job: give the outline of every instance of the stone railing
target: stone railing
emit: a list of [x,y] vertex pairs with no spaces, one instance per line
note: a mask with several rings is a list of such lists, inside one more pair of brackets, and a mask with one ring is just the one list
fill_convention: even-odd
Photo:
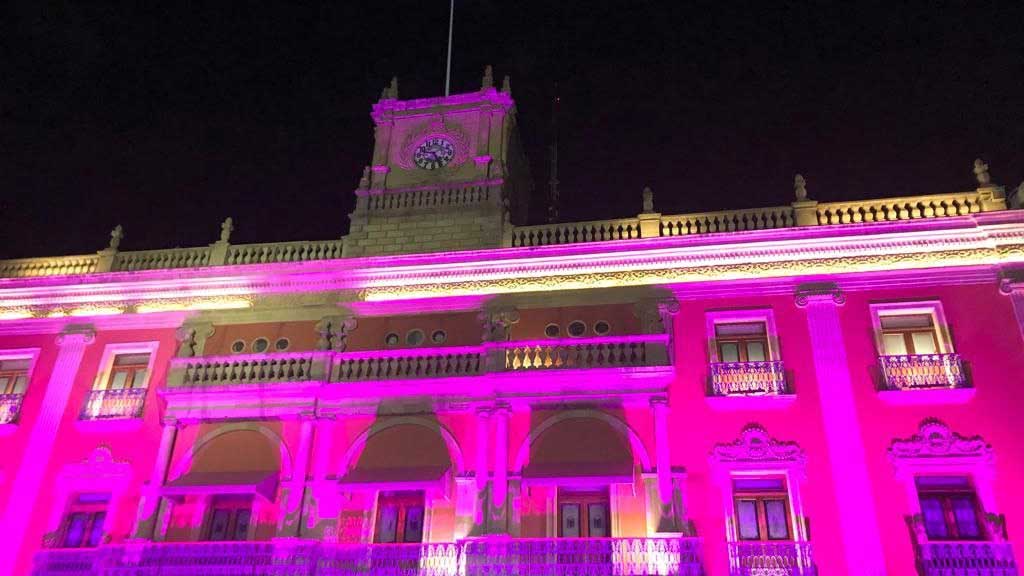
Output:
[[143,412],[147,388],[126,388],[121,389],[91,390],[87,396],[80,415],[80,420],[127,419],[141,418]]
[[54,276],[87,274],[95,272],[99,258],[97,254],[89,255],[71,256],[48,258],[32,258],[0,261],[0,278],[21,278],[45,276]]
[[185,387],[194,388],[266,383],[273,382],[300,382],[325,381],[329,372],[332,352],[299,352],[298,353],[258,354],[188,358],[177,358],[172,360],[167,382],[169,388]]
[[509,247],[524,247],[622,240],[640,238],[641,234],[639,219],[625,219],[530,226],[514,227],[512,232]]
[[958,541],[947,542],[930,542],[918,545],[918,562],[921,576],[1014,576],[1018,574],[1012,547],[1008,542]]
[[24,394],[0,394],[0,425],[5,424],[11,424],[17,422],[19,416]]
[[763,361],[759,362],[716,362],[710,364],[711,390],[714,395],[719,396],[744,395],[782,395],[788,393],[785,377],[784,367],[782,361]]
[[811,544],[804,542],[780,541],[751,541],[747,542],[729,542],[730,576],[759,576],[763,575],[780,576],[812,576],[816,575],[811,552]]
[[793,208],[789,206],[714,212],[660,217],[660,236],[679,236],[709,233],[758,230],[793,227],[795,224]]
[[475,347],[454,347],[450,349],[443,348],[394,350],[375,352],[360,352],[339,354],[333,359],[332,381],[354,381],[431,378],[441,378],[476,375],[481,373],[483,365],[481,348]]
[[577,339],[563,339],[547,341],[511,342],[498,344],[505,350],[505,370],[576,369],[633,367],[664,365],[667,361],[667,345],[668,339],[666,335],[616,337]]
[[473,186],[457,186],[441,188],[399,191],[357,191],[365,200],[366,210],[378,211],[418,209],[441,209],[453,207],[474,205],[488,202],[492,197],[492,193],[497,194],[497,189],[486,185],[477,185]]
[[526,539],[502,538],[477,539],[451,543],[395,544],[331,544],[312,541],[156,543],[145,543],[101,546],[95,549],[44,549],[35,556],[35,576],[81,575],[118,576],[197,576],[213,574],[224,576],[560,576],[568,574],[583,576],[696,576],[703,574],[701,563],[701,541],[696,538],[678,538]]
[[179,248],[164,250],[156,250],[125,252],[118,253],[114,261],[112,271],[132,271],[189,268],[208,266],[210,258],[210,247],[197,247],[195,248]]
[[820,225],[907,220],[948,216],[967,215],[983,211],[981,192],[971,192],[940,195],[845,202],[819,203],[816,208],[817,221]]
[[235,245],[230,246],[227,252],[226,265],[235,265],[304,261],[337,259],[342,257],[344,242],[343,238],[338,240],[289,242],[266,244],[257,244]]
[[966,388],[968,384],[960,356],[956,354],[897,355],[880,356],[880,362],[884,387],[889,390],[932,389],[939,388]]

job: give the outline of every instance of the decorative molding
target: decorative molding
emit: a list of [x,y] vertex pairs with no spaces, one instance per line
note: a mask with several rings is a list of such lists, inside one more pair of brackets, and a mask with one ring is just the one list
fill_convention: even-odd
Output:
[[733,463],[740,463],[744,464],[755,463],[775,464],[784,463],[797,466],[803,468],[806,464],[806,456],[803,450],[796,442],[786,441],[780,441],[771,437],[763,426],[756,423],[752,423],[745,426],[738,439],[732,443],[718,444],[711,450],[711,458],[714,463],[721,465]]
[[909,438],[893,440],[889,449],[889,458],[896,466],[907,460],[927,460],[931,459],[954,460],[965,460],[987,464],[993,461],[992,447],[979,436],[965,437],[953,431],[943,422],[934,418],[922,420],[918,432]]
[[810,283],[800,284],[795,291],[794,297],[795,303],[798,307],[805,307],[811,302],[826,302],[830,301],[836,305],[843,305],[845,302],[845,295],[835,282],[816,282]]
[[69,345],[87,345],[92,343],[95,339],[96,330],[91,324],[71,324],[66,326],[56,339],[57,345],[61,347]]

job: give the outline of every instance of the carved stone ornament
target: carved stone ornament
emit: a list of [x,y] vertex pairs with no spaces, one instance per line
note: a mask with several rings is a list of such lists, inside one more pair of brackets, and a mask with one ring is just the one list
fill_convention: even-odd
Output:
[[980,462],[990,462],[993,456],[992,447],[979,436],[965,437],[953,431],[944,423],[937,419],[926,419],[920,425],[919,432],[909,438],[893,440],[889,450],[889,458],[895,464],[910,460],[942,459],[973,460]]
[[989,165],[979,158],[974,161],[973,171],[976,177],[978,184],[983,187],[991,184],[991,177],[989,173]]
[[357,328],[358,322],[355,317],[347,316],[330,316],[322,319],[317,324],[315,328],[319,335],[319,338],[316,344],[317,350],[332,350],[336,352],[345,352],[347,349],[347,338],[353,330]]
[[230,216],[223,221],[221,225],[220,242],[225,243],[229,242],[230,236],[234,229],[233,220]]
[[666,334],[667,328],[672,326],[671,318],[679,312],[679,303],[675,299],[667,298],[665,299],[647,299],[638,301],[634,306],[634,314],[640,321],[642,334]]
[[512,325],[518,323],[520,316],[518,310],[512,307],[483,311],[479,316],[482,326],[482,341],[487,342],[501,342],[508,341]]
[[110,236],[110,240],[108,250],[113,251],[117,251],[121,242],[124,237],[123,227],[119,224],[111,231]]
[[796,174],[794,178],[794,188],[795,196],[797,201],[803,201],[807,200],[808,195],[805,178],[800,174]]
[[845,303],[845,296],[837,284],[830,282],[819,282],[815,283],[807,283],[799,285],[795,291],[794,298],[795,302],[798,307],[803,307],[813,300],[821,301],[824,300],[829,300],[836,305],[841,305]]
[[486,65],[484,71],[482,79],[481,88],[485,90],[494,87],[493,69],[491,65]]
[[[507,94],[511,94],[511,81],[509,75],[505,75],[503,79],[501,91],[502,92]],[[1021,185],[1024,186],[1024,184]]]
[[718,463],[790,463],[802,466],[806,463],[806,455],[797,443],[780,441],[770,437],[765,428],[758,424],[752,423],[745,427],[736,441],[726,444],[718,444],[712,449],[711,459]]
[[650,213],[654,212],[653,192],[650,187],[644,187],[642,194],[642,208],[644,213]]
[[65,465],[59,473],[60,479],[76,479],[81,478],[94,480],[106,477],[114,477],[119,478],[132,476],[131,464],[127,462],[119,462],[114,460],[111,449],[107,446],[102,445],[94,448],[88,456],[81,462]]

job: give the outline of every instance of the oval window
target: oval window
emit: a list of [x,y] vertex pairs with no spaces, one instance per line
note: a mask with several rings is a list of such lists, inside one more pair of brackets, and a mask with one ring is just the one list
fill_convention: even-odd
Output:
[[586,323],[577,320],[570,323],[568,327],[568,334],[573,337],[580,337],[584,335],[586,331]]
[[245,347],[245,340],[237,340],[232,343],[231,348],[232,353],[240,353],[244,351]]
[[431,339],[434,344],[441,344],[445,343],[447,339],[447,335],[445,331],[441,330],[435,330],[432,334]]
[[290,341],[286,338],[283,337],[276,340],[275,345],[275,350],[280,352],[288,349],[290,345]]
[[398,346],[400,339],[397,333],[388,333],[385,337],[385,344],[388,346]]
[[594,330],[595,334],[604,336],[610,332],[610,326],[608,322],[604,321],[597,321],[594,326]]
[[424,334],[421,330],[417,329],[413,329],[407,333],[406,340],[407,345],[413,346],[417,346],[423,343],[424,339]]
[[544,332],[547,337],[552,338],[558,337],[560,334],[560,328],[558,324],[551,323],[553,324],[548,324],[545,328]]
[[269,347],[269,342],[266,338],[260,337],[253,341],[252,348],[254,353],[261,353],[266,352]]

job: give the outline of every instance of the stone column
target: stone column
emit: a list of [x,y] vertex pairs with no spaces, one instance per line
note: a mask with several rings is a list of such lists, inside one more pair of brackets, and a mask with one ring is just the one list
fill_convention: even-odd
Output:
[[325,532],[333,530],[339,513],[339,492],[337,483],[329,480],[332,447],[335,421],[331,418],[319,419],[313,441],[312,473],[313,479],[307,494],[304,505],[301,533],[310,538],[323,538]]
[[825,437],[829,451],[841,533],[846,559],[846,573],[852,576],[880,576],[886,573],[875,508],[856,407],[846,351],[837,308],[845,303],[845,297],[835,283],[804,284],[797,289],[795,297],[797,306],[804,308],[806,312],[816,379],[818,383]]
[[508,470],[508,445],[509,441],[508,432],[510,410],[506,405],[495,409],[494,413],[495,425],[495,457],[492,493],[492,504],[495,509],[500,509],[504,507],[508,490],[507,474]]
[[[23,458],[11,483],[10,496],[1,524],[5,543],[0,549],[0,576],[14,575],[19,553],[24,543],[28,526],[33,514],[45,470],[50,460],[61,419],[65,413],[78,369],[86,348],[94,339],[94,328],[90,325],[69,325],[56,339],[59,351],[47,382],[40,411],[34,421],[24,421],[23,426],[32,423]],[[42,502],[46,505],[57,505],[50,502]]]
[[279,529],[279,536],[288,537],[301,537],[301,526],[303,503],[305,499],[306,486],[309,469],[310,453],[316,426],[316,421],[310,416],[302,416],[299,441],[294,459],[290,484],[287,497],[284,503],[285,507],[282,517],[282,523]]
[[483,491],[486,487],[489,477],[487,452],[488,450],[488,445],[490,410],[482,408],[476,412],[477,420],[477,436],[476,440],[477,444],[475,463],[475,472],[476,486],[478,491]]
[[668,412],[668,404],[666,398],[654,398],[650,402],[654,418],[654,424],[656,455],[656,466],[658,485],[658,493],[662,503],[671,502],[671,493],[672,487],[670,449],[667,418]]
[[143,540],[153,539],[156,527],[156,521],[161,505],[161,498],[160,491],[165,482],[172,455],[178,427],[178,423],[173,419],[165,419],[163,424],[161,438],[149,483],[143,487],[134,529],[132,535],[132,539]]
[[1024,270],[1014,273],[1002,279],[999,286],[1001,293],[1010,297],[1021,338],[1024,339]]

